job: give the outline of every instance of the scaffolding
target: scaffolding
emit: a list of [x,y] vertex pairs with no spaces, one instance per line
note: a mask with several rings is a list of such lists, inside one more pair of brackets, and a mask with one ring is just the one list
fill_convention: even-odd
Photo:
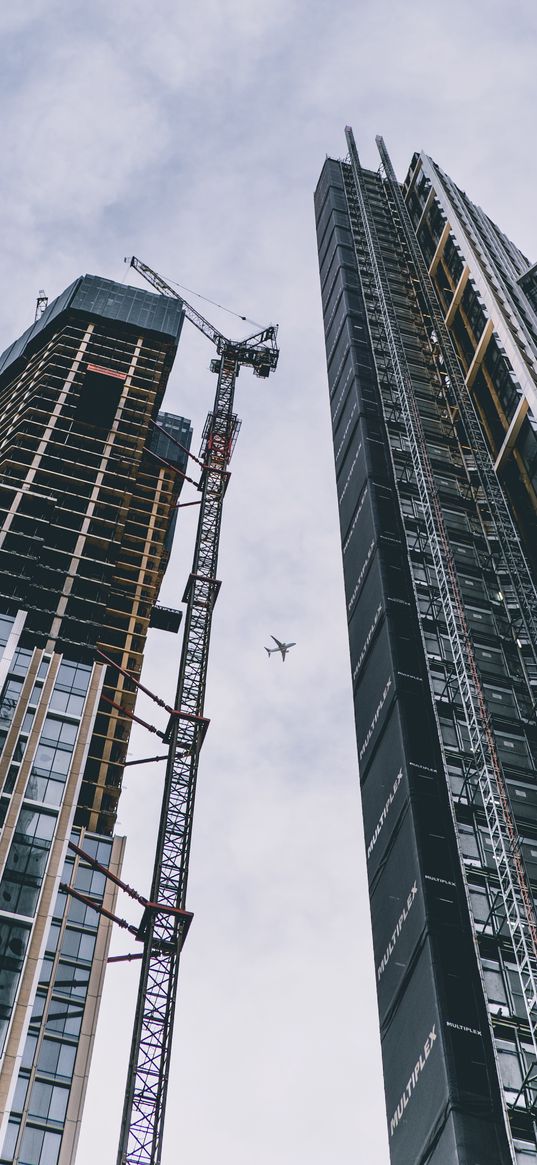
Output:
[[[474,787],[478,789],[492,847],[493,860],[528,1019],[534,1049],[537,1053],[537,923],[529,884],[485,698],[429,450],[396,315],[381,246],[370,205],[366,178],[362,170],[351,129],[346,130],[351,166],[342,166],[347,205],[363,290],[370,305],[377,329],[373,346],[387,424],[391,407],[403,423],[413,480],[416,487],[436,580],[435,616],[442,615],[452,654],[451,688],[455,679],[469,744],[469,770]],[[469,447],[475,452],[475,463],[483,496],[488,507],[487,516],[501,555],[501,569],[515,601],[533,654],[537,643],[533,610],[535,591],[507,506],[464,383],[410,223],[406,223],[406,210],[383,142],[379,141],[385,176],[382,185],[386,213],[398,239],[416,308],[431,340],[431,379],[456,405]]]

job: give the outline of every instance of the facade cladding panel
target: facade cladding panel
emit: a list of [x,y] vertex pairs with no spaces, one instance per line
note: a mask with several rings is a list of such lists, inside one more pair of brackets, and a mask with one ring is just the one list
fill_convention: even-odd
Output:
[[12,375],[19,362],[37,349],[60,317],[67,311],[78,312],[86,319],[106,319],[127,324],[147,332],[154,332],[173,341],[174,346],[178,343],[183,321],[183,315],[180,301],[160,296],[155,296],[143,290],[122,285],[99,277],[87,275],[78,278],[46,308],[42,315],[11,345],[0,356],[0,376]]
[[362,803],[368,874],[370,884],[374,883],[378,871],[382,869],[393,838],[400,826],[403,814],[408,811],[410,791],[409,768],[411,763],[401,721],[399,705],[395,705],[386,723],[384,732],[369,766],[362,776]]
[[[114,909],[117,888],[84,858],[68,849],[69,840],[119,875],[125,839],[113,837],[117,806],[146,636],[171,548],[179,492],[191,438],[190,422],[159,410],[182,326],[181,303],[87,275],[74,282],[0,359],[0,1111],[0,1162],[30,1165],[73,1165],[110,937],[110,923],[97,908]],[[88,896],[88,905],[58,889],[62,881]]]
[[[378,296],[356,198],[356,176],[349,163],[326,160],[315,196],[321,281],[355,713],[391,1160],[399,1165],[498,1165],[537,1160],[533,1115],[535,1059],[519,970],[508,928],[450,637],[433,559],[420,486],[409,451],[409,432],[389,361]],[[426,447],[434,493],[462,597],[479,679],[524,856],[527,880],[537,889],[537,808],[534,647],[520,628],[520,607],[498,558],[501,537],[475,488],[473,456],[457,414],[450,412],[434,356],[439,342],[420,314],[419,277],[408,269],[396,207],[380,175],[361,171],[360,176],[383,288],[415,403],[416,428]],[[432,259],[446,223],[433,217]],[[425,183],[412,217],[420,221],[430,186]],[[447,259],[459,279],[465,263],[448,249]],[[510,258],[524,266],[516,248]],[[489,334],[476,323],[475,336]]]

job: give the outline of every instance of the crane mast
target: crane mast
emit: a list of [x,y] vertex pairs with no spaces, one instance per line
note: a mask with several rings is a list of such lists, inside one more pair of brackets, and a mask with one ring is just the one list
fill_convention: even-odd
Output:
[[143,954],[117,1160],[117,1165],[160,1165],[181,947],[185,936],[185,910],[193,816],[199,756],[208,722],[204,715],[205,689],[213,610],[218,593],[217,567],[222,512],[235,424],[233,409],[236,378],[242,364],[252,367],[256,375],[266,377],[277,365],[276,327],[271,327],[243,341],[228,341],[152,269],[133,257],[131,264],[161,293],[180,299],[187,317],[215,344],[219,358],[211,364],[218,377],[213,410],[209,417],[203,454],[200,511],[192,567],[183,600],[187,603],[176,699],[168,731],[169,745],[151,891],[151,908],[146,910],[143,922]]

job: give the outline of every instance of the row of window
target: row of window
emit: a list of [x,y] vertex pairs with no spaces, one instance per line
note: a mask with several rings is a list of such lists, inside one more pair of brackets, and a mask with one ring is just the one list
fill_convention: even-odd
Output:
[[[76,724],[64,721],[60,717],[48,714],[46,718],[38,745],[26,791],[27,798],[56,806],[60,805],[78,729]],[[88,666],[64,660],[59,667],[49,705],[53,712],[63,713],[79,720],[82,713],[91,670]],[[48,664],[46,658],[40,666],[35,684],[29,700],[29,708],[24,718],[4,787],[6,793],[12,793],[18,773],[18,767],[23,757],[28,737],[42,692],[43,683]],[[6,683],[0,705],[0,719],[11,719],[20,695],[23,679],[10,674]],[[24,668],[26,672],[31,652],[18,650],[13,665],[21,671],[21,658],[24,654]]]
[[[25,801],[20,811],[0,881],[0,912],[11,915],[21,915],[27,922],[4,918],[0,920],[0,1054],[4,1046],[21,975],[30,932],[29,920],[34,917],[46,871],[57,820],[56,814],[52,808],[60,807],[79,724],[48,714],[45,719],[25,794],[26,798],[40,801],[52,810],[40,810]],[[12,718],[32,655],[27,649],[19,649],[15,654],[2,696],[0,716],[4,721]],[[53,694],[84,700],[92,669],[64,660],[59,669]],[[34,708],[26,714],[4,786],[4,794],[12,791],[24,752],[49,660],[45,659],[40,666],[32,697]],[[5,796],[2,800],[2,811],[7,810],[8,802]]]
[[[25,1047],[6,1140],[2,1150],[2,1161],[12,1161],[18,1138],[17,1165],[23,1161],[28,1165],[56,1165],[61,1143],[62,1127],[65,1119],[95,944],[98,913],[60,892],[57,899],[39,980],[39,985]],[[61,878],[102,901],[106,880],[103,874],[80,862],[74,868],[74,859],[69,855]],[[86,837],[82,842],[84,849],[103,864],[109,864],[112,842]],[[45,1024],[36,1059],[40,1028]],[[35,1064],[35,1079],[30,1076]],[[21,1119],[25,1125],[20,1136]]]
[[[492,841],[487,827],[483,824],[475,822],[472,824],[459,822],[458,827],[461,851],[468,864],[495,870]],[[528,837],[520,839],[526,871],[532,887],[537,887],[537,842]]]
[[[61,1141],[61,1133],[29,1127],[24,1130],[21,1144],[17,1158],[17,1165],[57,1165]],[[9,1122],[8,1129],[2,1152],[2,1161],[12,1161],[20,1125],[14,1122]]]

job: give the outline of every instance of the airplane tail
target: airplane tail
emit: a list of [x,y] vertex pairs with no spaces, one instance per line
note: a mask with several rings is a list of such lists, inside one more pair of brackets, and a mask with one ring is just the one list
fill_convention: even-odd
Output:
[[270,659],[270,654],[272,653],[270,648],[265,647],[266,652]]

